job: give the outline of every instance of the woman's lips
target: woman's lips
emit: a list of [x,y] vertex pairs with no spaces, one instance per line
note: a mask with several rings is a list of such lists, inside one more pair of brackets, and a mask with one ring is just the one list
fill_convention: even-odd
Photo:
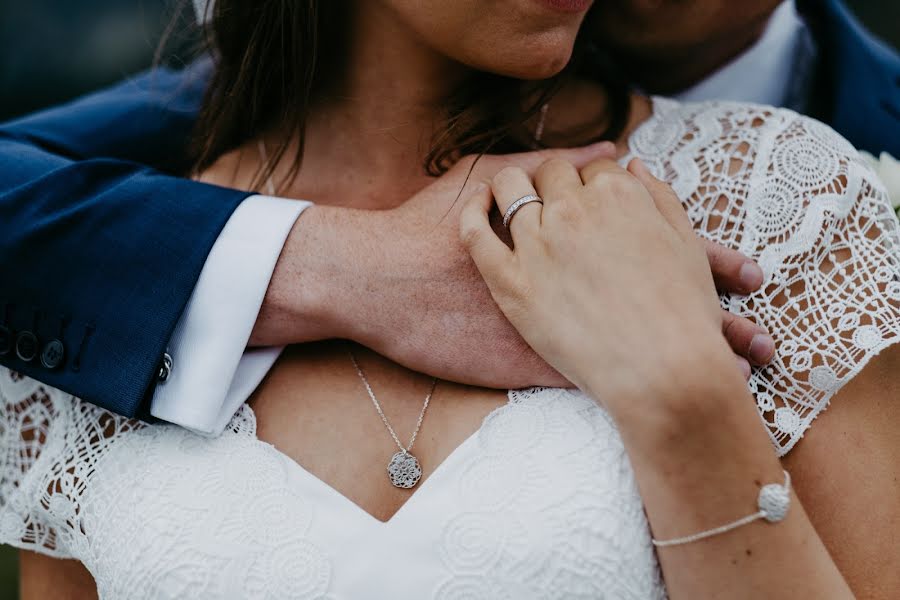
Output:
[[594,0],[538,0],[539,2],[556,10],[567,12],[584,12],[589,8]]

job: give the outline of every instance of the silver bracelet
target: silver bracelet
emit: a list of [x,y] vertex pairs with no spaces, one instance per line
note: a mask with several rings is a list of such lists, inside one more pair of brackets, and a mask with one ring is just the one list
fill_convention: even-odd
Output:
[[652,539],[653,545],[657,547],[666,547],[687,544],[725,533],[763,518],[770,523],[780,522],[786,517],[790,504],[791,477],[787,471],[783,471],[785,479],[783,484],[770,484],[763,486],[760,490],[758,498],[758,512],[747,516],[730,523],[709,530],[686,536],[667,540]]

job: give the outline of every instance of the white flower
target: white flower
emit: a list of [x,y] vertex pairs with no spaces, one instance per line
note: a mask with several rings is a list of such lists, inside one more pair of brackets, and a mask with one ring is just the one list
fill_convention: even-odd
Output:
[[871,166],[885,186],[890,200],[895,210],[900,208],[900,161],[899,161],[886,152],[882,152],[879,158],[876,158],[867,152],[861,151],[860,154],[867,163]]

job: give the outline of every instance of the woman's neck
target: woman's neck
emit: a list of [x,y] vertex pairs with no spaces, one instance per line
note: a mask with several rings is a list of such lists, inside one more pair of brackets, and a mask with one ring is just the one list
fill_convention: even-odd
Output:
[[[303,169],[288,188],[279,190],[282,194],[310,197],[333,204],[375,209],[395,207],[428,182],[423,165],[435,128],[441,124],[445,116],[443,107],[447,96],[468,73],[467,68],[432,50],[379,2],[359,2],[356,6],[345,52],[345,71],[333,80],[316,99],[308,123],[304,142]],[[289,159],[276,171],[276,184],[280,186],[277,174],[287,174]],[[357,191],[347,195],[348,187]]]

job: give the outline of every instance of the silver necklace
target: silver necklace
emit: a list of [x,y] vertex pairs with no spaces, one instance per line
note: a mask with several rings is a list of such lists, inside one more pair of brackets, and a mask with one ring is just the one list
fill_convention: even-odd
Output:
[[404,447],[389,422],[353,352],[348,348],[348,354],[366,390],[382,421],[399,449],[392,457],[388,465],[387,470],[391,483],[397,488],[410,489],[416,486],[422,475],[422,468],[416,457],[410,452],[415,442],[437,383],[437,378],[433,379],[415,428],[408,445]]
[[549,102],[544,104],[543,104],[540,110],[540,116],[533,137],[534,145],[536,149],[539,147],[542,140],[549,106]]

